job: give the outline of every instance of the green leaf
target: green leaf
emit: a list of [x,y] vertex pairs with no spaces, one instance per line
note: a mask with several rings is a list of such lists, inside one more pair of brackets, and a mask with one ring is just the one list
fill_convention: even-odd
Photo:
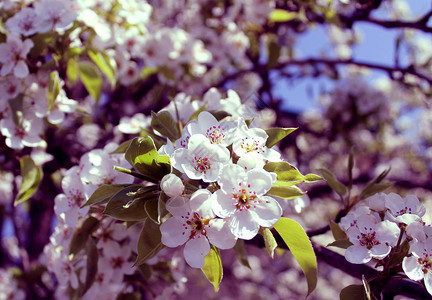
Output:
[[157,73],[158,72],[158,68],[154,68],[144,67],[141,72],[141,77],[144,81],[145,80],[150,76]]
[[162,111],[158,113],[157,114],[153,112],[152,113],[151,127],[158,132],[169,139],[170,139],[170,141],[174,142],[181,137],[181,133],[178,125],[173,118],[171,114],[167,111]]
[[372,196],[376,194],[384,191],[393,185],[393,183],[387,182],[380,182],[382,183],[377,183],[369,185],[368,185],[364,188],[360,194],[359,199],[364,199]]
[[408,255],[410,248],[409,242],[406,239],[402,244],[399,249],[395,249],[397,250],[393,253],[392,254],[389,262],[389,266],[390,268],[393,267],[400,265],[405,257]]
[[84,61],[78,62],[78,71],[80,78],[88,92],[91,96],[95,99],[96,103],[98,102],[101,94],[102,86],[102,79],[100,74],[95,65],[90,62]]
[[[134,184],[136,185],[131,185],[121,190],[111,197],[103,213],[109,215],[112,217],[120,220],[129,221],[138,221],[146,219],[147,215],[144,206],[145,201],[134,201],[135,192],[144,186],[138,184]],[[151,188],[155,187],[148,187]]]
[[274,258],[274,252],[277,247],[277,243],[272,233],[269,228],[260,228],[260,234],[263,236],[266,248],[268,252],[272,259]]
[[248,261],[247,254],[245,247],[245,245],[244,240],[238,239],[234,247],[234,251],[235,251],[238,258],[241,264],[251,269],[251,267]]
[[266,142],[266,147],[270,148],[294,131],[298,129],[299,128],[270,128],[266,130],[265,130],[268,136],[268,138]]
[[113,58],[102,52],[96,52],[92,50],[88,50],[88,54],[91,59],[108,78],[109,79],[111,84],[111,88],[115,88],[115,62]]
[[278,63],[281,52],[281,47],[279,43],[274,39],[276,38],[271,38],[268,44],[268,57],[267,66],[269,69],[275,67]]
[[48,112],[50,112],[54,106],[56,98],[60,92],[60,80],[59,75],[57,71],[52,71],[49,76],[48,93]]
[[330,219],[329,225],[332,232],[333,236],[335,240],[342,240],[347,239],[347,237],[346,233],[342,230],[338,224],[331,220]]
[[13,122],[17,127],[22,128],[23,116],[23,104],[24,94],[20,93],[14,98],[8,100],[8,103],[11,110]]
[[323,180],[323,178],[321,176],[311,173],[306,175],[305,174],[304,178],[306,182],[313,182],[321,180]]
[[138,171],[142,174],[149,178],[153,179],[155,182],[161,180],[163,176],[171,172],[171,166],[169,161],[169,157],[165,155],[160,155],[157,151],[154,143],[151,137],[139,137],[132,140],[125,154],[126,160]]
[[363,283],[362,285],[350,285],[342,289],[340,293],[340,300],[367,300],[366,294]]
[[341,196],[345,195],[347,192],[347,188],[340,182],[337,179],[332,172],[327,169],[323,168],[318,170],[322,173],[322,174],[324,178],[332,189]]
[[78,63],[76,58],[74,57],[72,58],[70,58],[67,62],[67,68],[66,73],[68,81],[73,85],[75,84],[75,83],[78,79]]
[[158,224],[160,224],[160,220],[158,210],[158,204],[159,202],[158,198],[153,198],[155,199],[151,199],[145,202],[145,210],[146,212],[148,217],[154,222]]
[[347,239],[340,239],[342,240],[337,240],[327,245],[327,247],[333,246],[334,247],[343,248],[341,249],[346,249],[351,246],[354,245]]
[[159,227],[159,225],[152,221],[148,219],[146,219],[138,241],[137,251],[138,255],[134,265],[138,266],[144,263],[149,259],[153,257],[161,250],[165,247],[161,241],[161,233]]
[[16,206],[32,197],[37,190],[43,176],[42,169],[38,166],[37,166],[29,155],[27,155],[20,159],[20,165],[22,180],[17,196],[14,202],[15,207]]
[[277,174],[277,180],[279,181],[292,182],[292,185],[300,183],[304,181],[306,177],[302,175],[298,170],[298,169],[287,162],[268,162],[264,167],[265,170],[269,172],[273,172]]
[[83,288],[81,292],[81,296],[83,296],[90,288],[94,282],[95,281],[98,269],[98,260],[99,256],[98,254],[98,250],[95,243],[92,238],[89,238],[87,244],[87,248],[86,269],[86,273],[85,282]]
[[275,229],[280,235],[294,256],[302,269],[306,277],[308,285],[308,295],[315,289],[317,282],[317,263],[315,254],[310,241],[304,229],[295,221],[287,218],[281,218],[274,226]]
[[136,293],[123,293],[119,294],[116,298],[116,300],[141,300],[142,298],[140,293],[138,292],[134,292]]
[[165,221],[165,218],[169,216],[169,213],[167,209],[166,208],[166,202],[167,202],[169,198],[162,190],[161,192],[158,199],[158,223]]
[[125,153],[129,147],[132,141],[133,140],[129,140],[125,142],[124,142],[116,148],[113,152],[109,153],[110,154],[118,154]]
[[114,185],[104,185],[95,190],[88,200],[82,207],[95,205],[100,204],[104,204],[108,202],[112,196],[113,196],[118,192],[128,186],[130,186],[130,184],[116,184]]
[[222,264],[219,251],[216,247],[212,246],[210,249],[210,252],[206,255],[205,259],[205,263],[202,269],[203,272],[207,278],[214,287],[216,293],[219,289],[219,285],[222,279],[223,275],[223,271]]
[[285,10],[281,9],[274,9],[271,13],[269,17],[269,21],[272,22],[285,22],[293,20],[297,18],[297,12],[289,12]]
[[286,199],[291,199],[299,197],[305,194],[305,192],[301,191],[301,189],[295,186],[281,186],[273,185],[271,188],[267,193],[269,195],[275,196]]
[[99,227],[100,222],[99,220],[95,218],[90,216],[85,220],[80,228],[76,229],[72,237],[70,244],[69,250],[69,254],[73,255],[74,256],[80,252],[86,246],[88,239],[93,232]]

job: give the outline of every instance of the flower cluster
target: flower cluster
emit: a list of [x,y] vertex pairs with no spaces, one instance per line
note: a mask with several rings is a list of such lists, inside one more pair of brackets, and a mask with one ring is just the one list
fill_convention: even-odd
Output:
[[427,291],[432,294],[432,269],[431,265],[432,249],[432,227],[424,222],[422,218],[427,210],[415,195],[409,195],[404,198],[394,193],[385,194],[380,193],[368,198],[368,205],[361,205],[341,219],[339,226],[346,234],[351,245],[346,249],[345,257],[349,262],[358,264],[367,263],[372,259],[378,260],[378,265],[383,265],[392,255],[399,254],[405,249],[404,256],[400,258],[403,270],[408,278],[415,280],[424,280]]

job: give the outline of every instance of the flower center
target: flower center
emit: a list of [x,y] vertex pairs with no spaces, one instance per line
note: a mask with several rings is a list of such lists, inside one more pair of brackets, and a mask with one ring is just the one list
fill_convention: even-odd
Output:
[[241,148],[247,153],[250,152],[258,152],[262,151],[262,147],[259,147],[259,143],[255,139],[247,137],[243,139],[242,140]]
[[[185,230],[186,230],[190,229],[191,231],[189,239],[194,239],[198,234],[198,238],[201,238],[200,234],[205,235],[206,235],[206,233],[205,226],[209,224],[210,219],[205,219],[202,217],[196,212],[194,212],[192,216],[188,212],[188,216],[184,217],[187,220],[185,224],[183,224]],[[184,236],[185,232],[183,232]]]
[[412,214],[412,209],[405,206],[404,208],[399,211],[396,212],[396,215],[399,216],[400,216],[407,213],[410,214]]
[[219,125],[218,127],[214,126],[209,129],[207,129],[206,134],[207,138],[209,139],[212,144],[221,144],[225,138],[225,134],[223,132],[224,128]]
[[196,158],[198,157],[194,157],[193,163],[195,164],[195,170],[202,173],[206,174],[207,170],[209,170],[211,166],[209,158],[207,157],[201,158],[203,157]]
[[361,233],[361,236],[357,236],[361,246],[365,246],[366,248],[370,250],[373,246],[378,245],[381,243],[375,238],[376,234],[376,233],[374,230],[373,232],[365,234],[366,233]]
[[422,264],[422,270],[424,274],[427,274],[432,268],[432,259],[429,255],[428,253],[424,253],[424,257],[422,258],[418,258],[418,262],[421,266]]
[[250,185],[247,186],[247,188],[241,188],[242,184],[240,182],[239,185],[240,189],[236,190],[233,186],[233,192],[231,197],[229,198],[234,200],[233,206],[234,205],[239,211],[248,210],[252,205],[255,209],[256,205],[256,203],[261,203],[261,200],[257,200],[256,192],[254,191],[249,191]]

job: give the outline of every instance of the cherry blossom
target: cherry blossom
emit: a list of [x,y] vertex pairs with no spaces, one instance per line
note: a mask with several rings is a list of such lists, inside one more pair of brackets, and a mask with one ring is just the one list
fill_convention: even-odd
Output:
[[17,13],[13,16],[7,20],[5,24],[7,29],[11,32],[21,34],[24,36],[29,36],[34,34],[38,32],[40,28],[40,21],[41,21],[40,17],[33,8],[29,7],[24,7]]
[[423,242],[418,242],[411,246],[411,251],[412,255],[404,258],[402,263],[402,267],[405,273],[410,279],[418,281],[423,279],[427,290],[432,295],[432,238],[428,238]]
[[3,65],[0,71],[0,75],[3,76],[13,73],[16,77],[20,78],[24,78],[29,74],[29,70],[25,60],[28,53],[33,46],[32,40],[28,39],[22,41],[20,37],[14,34],[8,35],[6,43],[0,43],[0,61]]
[[236,137],[234,133],[237,127],[236,123],[230,121],[224,122],[220,122],[210,113],[206,111],[202,111],[198,116],[196,122],[192,121],[187,124],[189,135],[198,134],[202,134],[206,136],[212,144],[220,144],[226,146],[231,145]]
[[218,177],[221,169],[225,163],[229,160],[230,156],[229,151],[224,146],[217,144],[211,144],[207,137],[201,134],[195,134],[190,137],[187,150],[186,148],[176,149],[173,155],[174,160],[171,161],[174,167],[180,171],[185,173],[190,179],[201,179],[206,182],[214,182]]
[[217,181],[221,188],[213,194],[213,209],[216,215],[222,218],[228,218],[228,225],[231,231],[236,237],[244,239],[252,239],[257,233],[260,226],[265,227],[271,227],[278,221],[282,214],[282,209],[276,200],[269,196],[265,196],[272,186],[274,179],[269,173],[262,169],[254,169],[246,171],[240,166],[232,164],[224,167],[222,173],[225,175]]
[[162,224],[160,228],[162,235],[162,243],[169,247],[176,247],[185,244],[183,253],[186,261],[191,267],[200,268],[204,265],[204,257],[210,252],[210,243],[221,249],[231,249],[234,245],[237,239],[231,233],[227,226],[225,221],[221,219],[216,219],[211,207],[211,193],[207,190],[200,189],[193,194],[189,200],[184,197],[178,197],[172,198],[168,201],[166,206],[168,210],[173,216]]
[[394,223],[387,220],[385,221],[379,222],[375,216],[366,214],[358,217],[356,226],[351,226],[347,231],[347,235],[349,239],[353,244],[352,246],[348,247],[345,253],[345,257],[349,262],[359,264],[368,262],[373,258],[382,259],[390,253],[391,247],[396,246],[400,231],[398,226]]
[[419,221],[424,214],[426,210],[424,206],[420,203],[417,197],[413,195],[409,195],[404,199],[400,196],[394,193],[389,193],[391,194],[386,195],[386,201],[385,205],[388,210],[385,217],[397,223],[403,223],[408,224],[412,222]]

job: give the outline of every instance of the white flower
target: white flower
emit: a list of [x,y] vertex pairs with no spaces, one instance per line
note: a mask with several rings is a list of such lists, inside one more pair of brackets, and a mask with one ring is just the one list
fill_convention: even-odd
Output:
[[43,0],[43,1],[35,3],[35,9],[40,19],[40,27],[38,31],[43,33],[48,31],[52,29],[63,30],[71,27],[73,22],[77,18],[77,13],[71,8],[71,4],[66,1],[50,0]]
[[340,222],[339,225],[344,231],[348,230],[351,226],[356,226],[357,222],[357,220],[360,216],[370,214],[371,212],[369,208],[369,207],[362,205],[357,207],[356,208],[353,212],[348,213],[346,216],[342,217]]
[[18,34],[22,34],[23,36],[27,36],[32,35],[39,31],[40,25],[40,17],[33,8],[28,7],[24,7],[17,13],[12,17],[7,20],[5,24],[9,32]]
[[151,118],[147,117],[144,114],[138,113],[131,117],[122,117],[120,120],[120,124],[117,126],[119,130],[123,133],[128,134],[136,134],[140,132],[141,130],[150,126]]
[[206,136],[212,144],[220,144],[226,146],[228,146],[232,144],[235,138],[234,132],[237,127],[236,123],[228,121],[226,122],[220,122],[210,113],[206,111],[202,111],[198,116],[197,120],[189,122],[187,126],[190,135],[198,134],[202,134]]
[[264,196],[270,189],[274,181],[273,177],[269,173],[262,169],[253,169],[246,172],[242,167],[232,164],[224,167],[222,171],[223,176],[218,181],[221,188],[213,194],[214,199],[213,208],[215,214],[222,218],[228,218],[228,225],[233,234],[239,238],[246,239],[252,239],[257,233],[260,226],[265,227],[271,227],[279,220],[282,214],[282,209],[276,200],[268,196]]
[[396,245],[400,232],[399,227],[394,223],[387,220],[380,223],[375,216],[366,214],[358,217],[356,226],[350,227],[347,231],[347,235],[349,239],[353,244],[352,246],[348,247],[345,253],[345,257],[349,262],[359,264],[368,262],[373,258],[382,259],[390,253],[391,247]]
[[21,149],[25,147],[36,147],[40,145],[42,141],[41,137],[38,135],[41,133],[43,126],[42,120],[38,118],[32,118],[30,119],[24,118],[21,123],[19,127],[13,122],[12,118],[7,118],[0,121],[1,132],[6,138],[6,145],[11,148],[16,149]]
[[405,257],[402,263],[402,267],[407,276],[411,279],[417,281],[423,279],[427,290],[432,295],[432,238],[428,238],[424,243],[420,242],[414,244],[411,247],[412,256]]
[[0,61],[3,65],[0,71],[0,75],[3,76],[13,73],[16,77],[20,78],[24,78],[29,74],[29,70],[25,60],[28,53],[33,46],[33,40],[27,39],[23,42],[20,37],[14,34],[10,34],[7,38],[6,43],[0,44]]
[[78,166],[75,166],[68,170],[65,176],[62,180],[62,187],[64,194],[60,194],[56,196],[55,201],[54,209],[56,214],[60,216],[65,222],[69,227],[74,227],[78,222],[78,216],[85,216],[88,211],[88,207],[80,208],[85,203],[86,199],[84,195],[84,188],[82,183],[80,179],[79,170]]
[[167,209],[173,216],[161,225],[160,229],[162,234],[162,243],[169,247],[176,247],[185,244],[184,255],[186,262],[191,266],[197,268],[203,267],[205,257],[210,251],[210,243],[221,249],[230,249],[235,245],[236,239],[231,233],[227,226],[225,221],[221,219],[215,219],[215,215],[211,208],[211,194],[208,190],[202,189],[192,194],[190,201],[184,197],[176,197],[169,200],[166,205]]
[[187,150],[186,148],[177,149],[174,153],[172,162],[174,167],[185,174],[191,179],[201,179],[206,182],[212,182],[216,181],[223,166],[230,158],[230,153],[224,146],[216,144],[211,144],[209,140],[203,135],[197,134],[190,137]]
[[163,192],[170,197],[174,197],[182,195],[183,192],[185,187],[183,183],[179,177],[174,174],[166,174],[162,179],[160,185]]
[[394,222],[399,223],[410,224],[411,222],[415,222],[421,220],[421,218],[425,213],[426,209],[419,201],[417,197],[413,195],[409,195],[404,199],[400,196],[394,193],[391,193],[386,196],[386,201],[385,206],[390,210],[386,212],[386,218]]

